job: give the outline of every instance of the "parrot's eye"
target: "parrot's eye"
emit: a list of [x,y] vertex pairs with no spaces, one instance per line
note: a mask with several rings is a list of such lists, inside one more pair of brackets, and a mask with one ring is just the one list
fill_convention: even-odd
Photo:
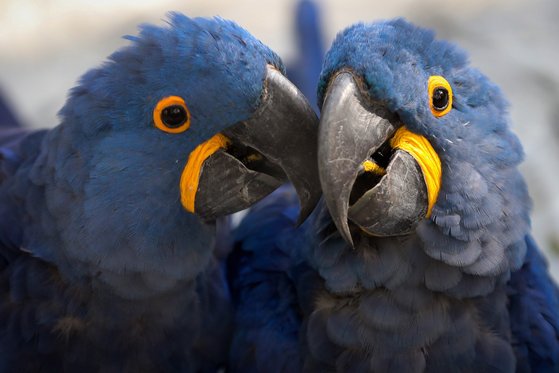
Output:
[[446,79],[441,76],[430,76],[428,83],[428,89],[430,104],[430,108],[432,112],[436,117],[440,117],[445,115],[451,110],[452,106],[452,89],[450,85]]
[[170,96],[160,100],[156,106],[153,113],[153,119],[156,127],[168,133],[180,133],[186,131],[190,126],[190,113],[183,99],[177,96]]
[[433,106],[436,110],[441,111],[447,108],[448,107],[449,97],[448,92],[446,88],[438,87],[440,88],[436,88],[434,92],[433,91],[432,102]]

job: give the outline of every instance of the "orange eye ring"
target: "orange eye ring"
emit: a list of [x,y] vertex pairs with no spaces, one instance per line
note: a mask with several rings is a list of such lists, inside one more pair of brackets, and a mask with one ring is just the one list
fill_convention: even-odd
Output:
[[440,76],[430,76],[428,81],[428,85],[429,103],[432,114],[437,117],[441,117],[447,114],[452,109],[453,97],[452,88],[448,82],[444,77]]
[[156,127],[165,132],[175,134],[185,132],[190,126],[191,116],[184,100],[178,96],[169,96],[160,100],[157,104],[153,112],[153,120]]

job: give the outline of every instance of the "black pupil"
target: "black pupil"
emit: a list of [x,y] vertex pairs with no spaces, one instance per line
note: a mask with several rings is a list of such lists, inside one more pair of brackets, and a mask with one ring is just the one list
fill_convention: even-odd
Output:
[[167,127],[172,128],[180,127],[182,125],[187,121],[188,117],[187,113],[184,107],[177,105],[174,105],[167,107],[163,110],[161,114],[161,118],[163,122]]
[[446,88],[439,87],[434,90],[432,97],[432,101],[433,107],[437,110],[441,111],[447,108],[449,100],[448,92]]

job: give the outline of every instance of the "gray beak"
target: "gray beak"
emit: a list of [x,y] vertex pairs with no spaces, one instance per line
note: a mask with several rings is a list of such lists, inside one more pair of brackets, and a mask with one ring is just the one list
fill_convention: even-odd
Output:
[[[341,72],[332,78],[323,103],[319,132],[318,165],[320,180],[325,200],[333,220],[342,236],[352,246],[353,242],[349,221],[370,235],[387,236],[406,234],[414,228],[418,221],[425,217],[428,205],[426,185],[420,168],[414,158],[404,151],[390,148],[389,141],[401,124],[396,115],[390,112],[380,102],[366,101],[354,76],[349,72]],[[385,172],[370,173],[363,167],[366,160],[381,167]]]
[[316,162],[317,156],[317,141],[318,119],[303,94],[275,68],[268,66],[263,95],[260,106],[249,120],[237,124],[223,131],[223,135],[231,140],[231,145],[226,149],[218,151],[207,159],[203,166],[200,177],[200,182],[195,204],[195,213],[207,219],[211,219],[247,208],[272,192],[283,183],[289,181],[294,185],[299,198],[301,209],[299,220],[303,221],[312,211],[319,200],[321,192]]

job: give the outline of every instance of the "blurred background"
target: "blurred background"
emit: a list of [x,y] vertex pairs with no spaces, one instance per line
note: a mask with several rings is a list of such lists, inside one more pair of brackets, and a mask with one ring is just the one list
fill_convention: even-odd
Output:
[[[429,0],[425,1],[399,0],[316,0],[319,6],[324,48],[328,47],[336,32],[355,22],[402,16],[418,24],[435,29],[440,37],[456,42],[469,52],[473,63],[502,88],[511,103],[510,112],[514,130],[520,137],[526,153],[526,160],[522,167],[534,201],[533,231],[539,244],[547,253],[555,278],[559,279],[559,28],[559,0],[471,0],[467,2],[456,0]],[[236,21],[277,52],[287,62],[296,60],[298,56],[295,28],[295,12],[297,0],[215,0],[0,0],[0,90],[25,126],[47,127],[57,125],[56,114],[65,101],[66,93],[86,70],[101,63],[109,53],[127,43],[120,36],[136,33],[136,25],[145,22],[161,24],[168,10],[177,10],[191,16],[220,16]]]

